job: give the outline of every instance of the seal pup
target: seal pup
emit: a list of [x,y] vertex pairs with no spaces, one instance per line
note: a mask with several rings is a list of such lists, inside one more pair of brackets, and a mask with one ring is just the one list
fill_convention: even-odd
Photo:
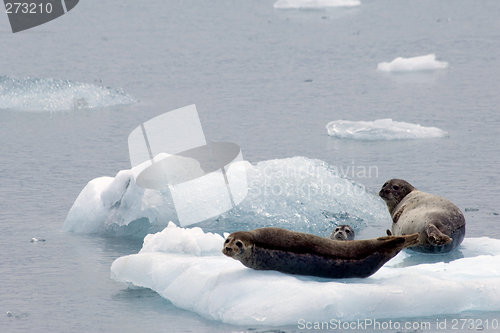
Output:
[[329,237],[330,239],[335,240],[354,240],[355,236],[355,233],[353,228],[349,225],[338,225]]
[[442,197],[426,193],[418,190],[406,181],[399,179],[391,179],[385,183],[379,193],[379,196],[386,202],[388,209],[393,221],[392,226],[392,232],[388,231],[388,235],[404,235],[419,232],[419,245],[411,247],[411,250],[426,253],[445,253],[452,250],[462,243],[465,236],[465,219],[462,213],[458,207],[450,201]]
[[344,241],[332,240],[327,238],[309,234],[291,231],[284,229],[271,227],[257,229],[250,231],[240,231],[230,234],[225,241],[224,247],[222,251],[225,255],[239,261],[247,267],[257,270],[274,270],[289,274],[306,275],[328,278],[365,278],[373,274],[388,261],[403,249],[418,243],[418,234],[402,236],[386,236],[375,239]]

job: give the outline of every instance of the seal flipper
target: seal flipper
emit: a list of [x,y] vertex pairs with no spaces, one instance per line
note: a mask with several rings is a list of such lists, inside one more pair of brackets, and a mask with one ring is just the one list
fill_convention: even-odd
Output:
[[398,249],[396,253],[405,248],[418,244],[419,242],[418,237],[419,239],[419,233],[415,233],[410,235],[394,236],[385,236],[377,238],[378,241],[383,242],[384,242],[385,247],[389,248],[393,248]]
[[438,246],[448,244],[452,242],[452,238],[451,238],[443,233],[433,224],[429,224],[427,230],[426,228],[426,233],[428,237],[428,241],[431,245]]

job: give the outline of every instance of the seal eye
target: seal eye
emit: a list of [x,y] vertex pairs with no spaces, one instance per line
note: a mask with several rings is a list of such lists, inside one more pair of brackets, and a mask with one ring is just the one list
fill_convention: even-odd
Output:
[[229,243],[230,240],[228,239],[226,239],[225,244]]
[[393,185],[392,188],[397,191],[399,188],[399,186],[397,185]]
[[351,231],[349,229],[346,229],[345,231],[348,235]]
[[240,249],[243,245],[241,241],[237,241],[236,243],[236,247],[237,245]]
[[386,187],[388,185],[387,181],[383,186],[384,187]]
[[338,226],[335,230],[335,232],[339,231],[340,229]]

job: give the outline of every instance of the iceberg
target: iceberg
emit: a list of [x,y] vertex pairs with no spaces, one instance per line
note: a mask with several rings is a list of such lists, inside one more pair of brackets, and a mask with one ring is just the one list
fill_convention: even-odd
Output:
[[258,271],[247,268],[237,261],[221,255],[224,239],[221,235],[203,232],[201,228],[183,229],[171,223],[163,231],[146,237],[139,253],[117,258],[111,266],[111,278],[131,286],[150,288],[180,308],[194,312],[206,318],[236,325],[295,325],[307,322],[328,322],[337,325],[341,322],[361,320],[391,318],[394,325],[404,318],[459,314],[464,311],[500,311],[500,240],[486,238],[466,238],[460,247],[447,255],[430,255],[407,251],[401,252],[373,275],[364,279],[345,279],[335,280],[285,274],[274,271]]
[[381,71],[390,72],[398,72],[421,71],[427,71],[432,70],[443,69],[448,67],[448,62],[438,61],[437,62],[435,54],[431,54],[427,55],[408,58],[398,57],[389,63],[387,62],[378,63],[377,70]]
[[277,9],[296,9],[313,8],[336,7],[351,7],[358,6],[361,4],[359,0],[278,0],[273,6]]
[[328,123],[326,127],[329,135],[335,137],[343,139],[372,140],[392,140],[415,139],[447,137],[448,133],[436,127],[424,127],[418,124],[414,124],[402,122],[397,122],[390,119],[380,119],[373,121],[360,121],[356,122],[352,121],[339,120]]
[[0,76],[0,109],[17,109],[37,111],[48,111],[67,110],[89,108],[99,108],[120,105],[125,105],[132,104],[137,102],[134,98],[125,93],[122,89],[109,87],[102,87],[91,84],[80,83],[67,80],[44,78],[19,78],[8,76]]
[[[246,167],[248,186],[248,195],[240,204],[215,218],[208,219],[196,225],[207,231],[218,232],[232,232],[270,226],[281,227],[296,231],[313,233],[323,236],[328,236],[337,224],[350,224],[357,232],[369,225],[382,227],[390,225],[390,218],[384,202],[375,194],[343,175],[337,168],[319,160],[309,159],[305,157],[294,157],[260,162],[254,166],[247,162]],[[130,236],[143,237],[147,234],[159,231],[166,227],[169,220],[179,224],[171,195],[169,190],[143,189],[135,183],[132,170],[122,170],[114,177],[101,177],[90,181],[80,193],[69,212],[62,229],[69,232],[97,234],[108,236]]]
[[63,226],[64,231],[89,234],[99,234],[107,236],[135,236],[143,237],[148,233],[160,231],[168,225],[159,216],[174,217],[175,213],[173,203],[166,193],[158,190],[146,190],[136,185],[132,170],[122,170],[114,177],[101,177],[91,180],[80,193],[70,210]]

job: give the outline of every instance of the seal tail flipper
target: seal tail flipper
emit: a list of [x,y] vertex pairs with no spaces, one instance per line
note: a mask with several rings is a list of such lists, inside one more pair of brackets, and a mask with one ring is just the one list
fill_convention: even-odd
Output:
[[404,247],[402,248],[406,248],[415,245],[419,243],[419,233],[413,233],[415,234],[400,236],[405,238]]
[[[396,247],[400,249],[400,250],[417,244],[419,243],[419,233],[415,233],[410,235],[396,236],[386,236],[377,238],[377,240],[382,241],[384,241],[388,247]],[[398,245],[400,246],[396,246],[396,244]]]
[[430,244],[435,246],[439,246],[451,243],[452,242],[452,238],[441,232],[435,225],[431,224],[430,223],[426,231],[428,238],[428,240]]

